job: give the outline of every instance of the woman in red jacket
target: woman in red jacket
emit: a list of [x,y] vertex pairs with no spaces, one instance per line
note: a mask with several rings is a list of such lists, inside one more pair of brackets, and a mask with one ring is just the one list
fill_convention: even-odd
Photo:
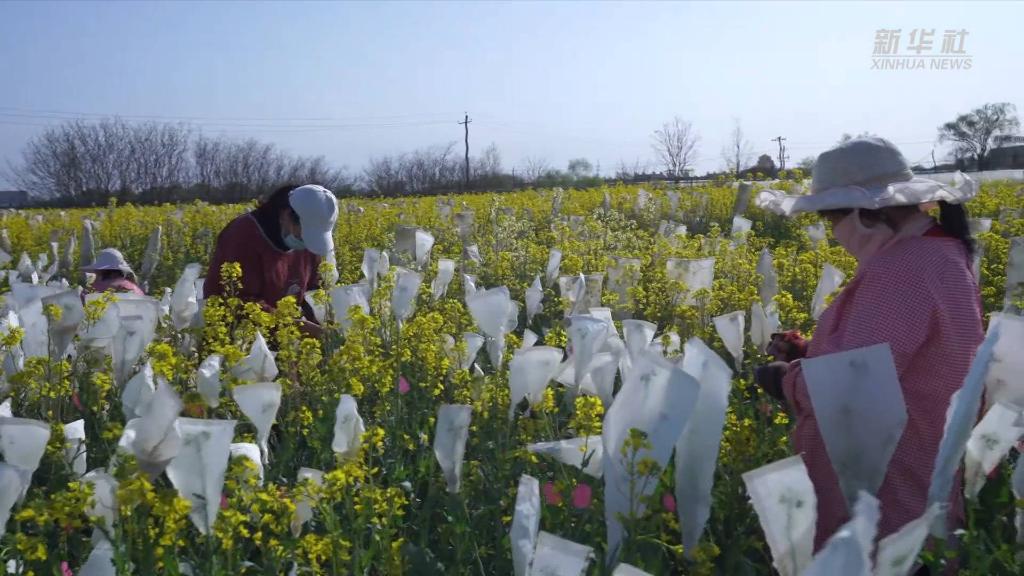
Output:
[[[770,394],[785,401],[796,418],[792,438],[795,451],[802,454],[815,489],[818,506],[816,550],[850,517],[846,503],[827,453],[802,372],[800,356],[811,358],[889,342],[906,405],[908,420],[877,496],[882,504],[878,538],[883,538],[924,514],[932,471],[952,394],[960,389],[983,335],[979,291],[972,270],[973,243],[962,204],[977,191],[969,179],[953,187],[914,176],[902,154],[890,142],[876,137],[851,140],[820,155],[814,167],[810,196],[788,196],[772,191],[761,192],[757,204],[779,213],[816,212],[831,223],[834,238],[858,260],[857,272],[819,319],[813,338],[806,344],[789,333],[778,339],[773,350],[782,361],[759,368],[756,381]],[[958,478],[951,499],[950,522],[955,526],[963,521],[962,489]],[[925,211],[937,203],[940,210],[938,222]]]
[[268,310],[274,308],[280,299],[293,295],[304,311],[303,328],[310,335],[320,335],[320,329],[305,299],[305,294],[319,285],[318,267],[322,259],[333,253],[333,229],[337,219],[337,202],[332,192],[318,185],[280,187],[259,207],[234,219],[219,234],[204,286],[204,298],[224,294],[220,267],[227,262],[237,262],[242,268],[241,288],[238,295],[241,299],[258,303]]

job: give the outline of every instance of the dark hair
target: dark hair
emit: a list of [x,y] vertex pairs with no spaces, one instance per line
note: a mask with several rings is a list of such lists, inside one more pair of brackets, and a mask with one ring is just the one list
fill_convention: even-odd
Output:
[[284,211],[290,212],[292,217],[298,219],[289,203],[289,193],[299,186],[292,184],[287,184],[278,188],[272,193],[251,213],[268,239],[279,249],[283,251],[288,249],[284,242],[279,220],[280,214]]
[[289,193],[299,186],[292,184],[286,184],[276,189],[260,204],[259,209],[272,213],[277,214],[286,209],[292,211],[289,201]]
[[968,218],[966,210],[962,204],[954,204],[944,201],[939,201],[939,223],[945,232],[949,235],[959,240],[964,244],[969,256],[973,257],[975,250],[975,242],[971,234]]
[[112,278],[125,278],[126,274],[120,270],[97,270],[96,275],[97,279],[102,280],[106,280]]

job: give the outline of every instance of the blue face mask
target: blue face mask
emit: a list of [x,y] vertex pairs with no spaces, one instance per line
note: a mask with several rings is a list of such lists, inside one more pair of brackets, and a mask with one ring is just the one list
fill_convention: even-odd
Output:
[[302,240],[290,233],[284,236],[283,240],[287,247],[292,250],[304,250],[306,247]]

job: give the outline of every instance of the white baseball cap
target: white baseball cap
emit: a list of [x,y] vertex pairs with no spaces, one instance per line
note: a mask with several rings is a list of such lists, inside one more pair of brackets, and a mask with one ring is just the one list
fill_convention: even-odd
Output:
[[972,179],[957,171],[950,184],[915,176],[902,153],[890,141],[877,137],[869,137],[850,140],[822,153],[818,158],[812,170],[811,195],[794,195],[778,190],[762,190],[755,201],[760,207],[779,214],[790,215],[798,213],[850,208],[877,209],[893,206],[918,205],[940,201],[956,204],[965,202],[977,194],[977,185]]
[[298,216],[302,230],[302,241],[309,251],[319,256],[325,256],[334,251],[333,234],[333,229],[337,219],[337,200],[331,191],[319,185],[305,185],[292,190],[289,194],[289,204]]

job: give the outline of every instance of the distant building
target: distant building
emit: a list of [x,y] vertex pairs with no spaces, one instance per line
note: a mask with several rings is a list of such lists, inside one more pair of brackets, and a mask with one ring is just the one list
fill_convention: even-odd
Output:
[[991,150],[988,153],[987,163],[988,169],[994,170],[999,169],[1024,169],[1024,144],[999,147]]
[[19,190],[0,190],[0,208],[20,208],[28,205],[30,198],[27,191]]

